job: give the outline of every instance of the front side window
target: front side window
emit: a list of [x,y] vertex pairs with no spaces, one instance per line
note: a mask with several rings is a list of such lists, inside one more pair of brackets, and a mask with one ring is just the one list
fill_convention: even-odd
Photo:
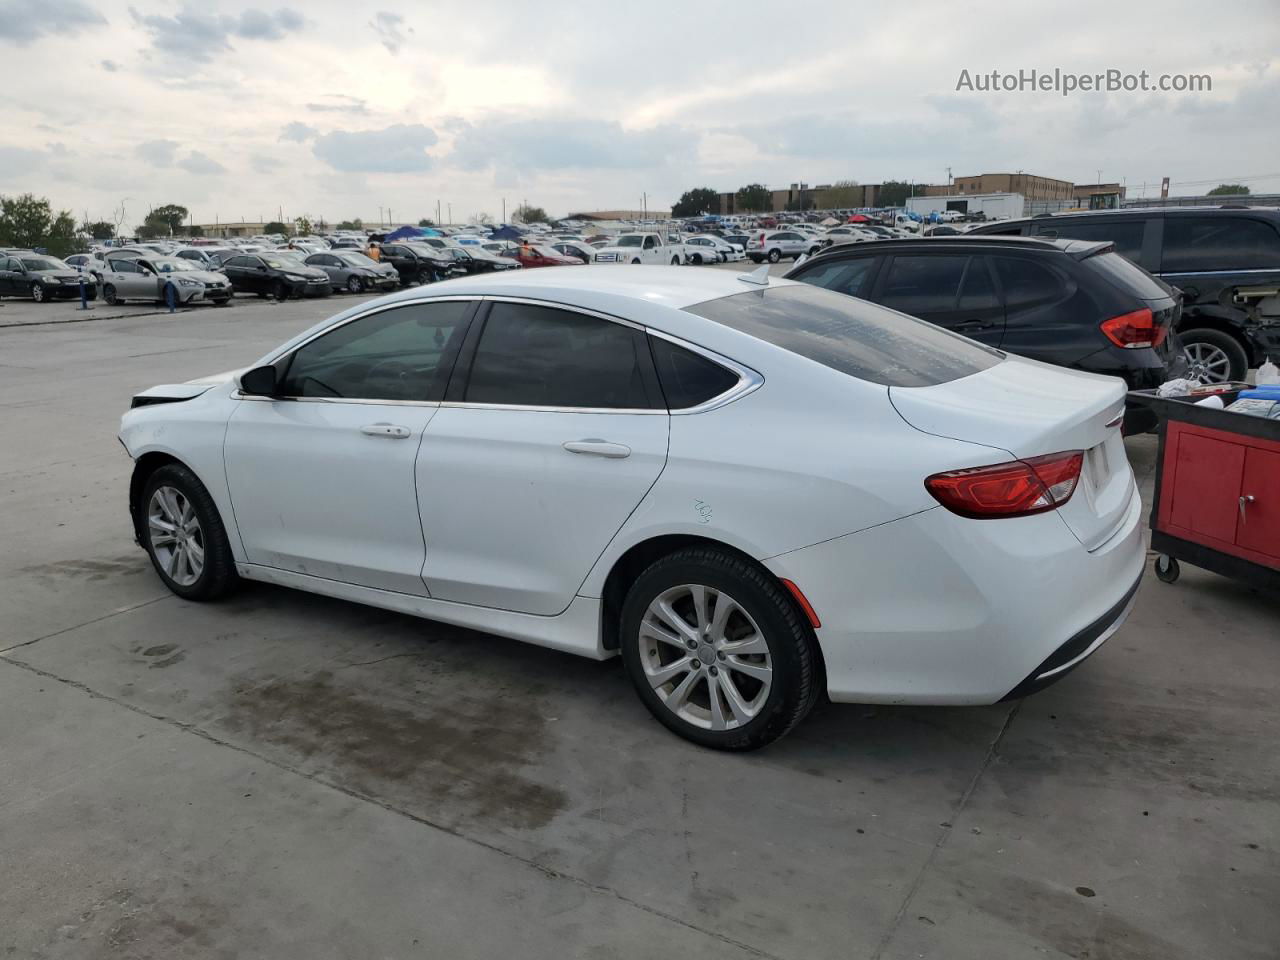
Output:
[[114,272],[123,273],[140,273],[136,260],[114,260],[108,262],[108,268]]
[[281,391],[281,396],[404,401],[426,401],[438,395],[450,361],[465,330],[465,321],[473,303],[467,301],[443,301],[434,303],[406,304],[349,322],[297,349],[289,362]]
[[549,307],[501,302],[493,303],[475,354],[464,399],[471,403],[570,408],[646,409],[655,406],[645,387],[640,351],[647,348],[640,331],[595,317]]
[[801,283],[736,294],[690,306],[686,310],[858,379],[887,386],[908,387],[937,385],[977,373],[1002,361],[1003,354],[928,323],[810,285]]
[[1274,227],[1265,221],[1241,217],[1186,217],[1170,216],[1165,219],[1162,272],[1223,271],[1257,269],[1280,269],[1280,239]]
[[1108,241],[1115,244],[1116,252],[1135,262],[1140,260],[1146,221],[1140,220],[1116,220],[1109,217],[1100,217],[1088,221],[1082,220],[1050,221],[1039,226],[1037,231],[1040,235],[1088,241]]

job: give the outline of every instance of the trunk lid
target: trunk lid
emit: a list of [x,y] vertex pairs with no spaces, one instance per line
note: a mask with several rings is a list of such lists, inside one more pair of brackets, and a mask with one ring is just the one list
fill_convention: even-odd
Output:
[[1126,390],[1123,380],[1085,373],[1020,358],[1011,357],[975,375],[928,387],[889,387],[890,400],[901,417],[911,426],[926,433],[994,447],[992,463],[1000,462],[1002,453],[1015,460],[1077,449],[1086,452],[1080,478],[1071,500],[1057,511],[1085,548],[1091,550],[1104,543],[1124,521],[1135,483],[1121,436]]

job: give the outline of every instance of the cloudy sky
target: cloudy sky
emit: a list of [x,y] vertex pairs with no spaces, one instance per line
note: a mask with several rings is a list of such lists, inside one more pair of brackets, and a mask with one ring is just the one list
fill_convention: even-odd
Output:
[[[138,223],[149,206],[181,202],[202,222],[298,216],[377,219],[380,207],[402,221],[452,207],[454,221],[528,200],[556,213],[604,208],[665,208],[689,186],[731,190],[744,184],[899,179],[946,183],[946,175],[1021,170],[1081,182],[1124,179],[1134,194],[1169,175],[1176,193],[1199,193],[1221,180],[1249,177],[1253,192],[1280,190],[1280,6],[1276,0],[1004,3],[722,2],[577,3],[282,0],[102,4],[93,0],[0,0],[0,86],[7,102],[0,132],[0,194],[31,191],[96,220],[125,204],[128,223]],[[960,73],[1033,69],[1089,73],[1108,70],[1211,74],[1211,93],[986,93],[955,90]]]

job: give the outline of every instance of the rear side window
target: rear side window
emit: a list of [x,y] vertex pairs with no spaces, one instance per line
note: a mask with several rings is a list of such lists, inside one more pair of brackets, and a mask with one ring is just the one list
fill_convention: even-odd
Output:
[[680,410],[698,406],[726,392],[735,386],[739,379],[737,374],[702,356],[659,337],[649,337],[661,387],[670,410]]
[[1044,265],[1028,258],[997,256],[993,258],[1003,289],[1006,307],[1011,310],[1049,303],[1065,298],[1068,294],[1064,280],[1055,272]]
[[722,324],[846,374],[872,383],[902,387],[929,386],[947,382],[985,370],[1002,360],[1003,354],[919,320],[804,283],[742,293],[686,307],[687,311]]
[[829,290],[856,297],[865,297],[869,292],[869,282],[877,257],[865,257],[860,259],[836,260],[826,263],[819,263],[795,279]]
[[1155,278],[1135,264],[1116,253],[1103,253],[1086,258],[1083,262],[1084,266],[1104,275],[1112,284],[1142,299],[1159,299],[1170,295]]
[[543,407],[641,409],[659,406],[650,401],[644,384],[640,350],[647,349],[643,334],[632,328],[594,317],[548,307],[500,302],[493,304],[477,347],[464,399],[476,403]]
[[1167,217],[1165,221],[1162,272],[1193,272],[1217,270],[1280,269],[1280,239],[1274,227],[1264,221],[1239,217]]
[[1037,232],[1041,236],[1090,241],[1108,241],[1114,243],[1117,253],[1131,260],[1138,261],[1141,255],[1145,225],[1143,220],[1112,221],[1109,217],[1086,221],[1054,221],[1040,225]]

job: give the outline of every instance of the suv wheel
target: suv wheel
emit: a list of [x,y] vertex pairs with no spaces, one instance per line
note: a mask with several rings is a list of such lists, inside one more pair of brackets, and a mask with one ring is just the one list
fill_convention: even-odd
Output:
[[1220,383],[1230,381],[1243,381],[1248,371],[1248,356],[1243,346],[1231,335],[1212,328],[1195,328],[1178,332],[1189,368],[1184,376],[1208,383]]
[[782,257],[779,249],[775,248],[768,252],[767,258],[770,263],[778,263]]
[[626,597],[621,616],[622,657],[636,691],[654,717],[675,733],[700,745],[727,750],[752,750],[779,739],[807,715],[821,691],[820,670],[815,638],[786,591],[768,574],[743,558],[711,546],[683,549],[655,562],[640,575]]

